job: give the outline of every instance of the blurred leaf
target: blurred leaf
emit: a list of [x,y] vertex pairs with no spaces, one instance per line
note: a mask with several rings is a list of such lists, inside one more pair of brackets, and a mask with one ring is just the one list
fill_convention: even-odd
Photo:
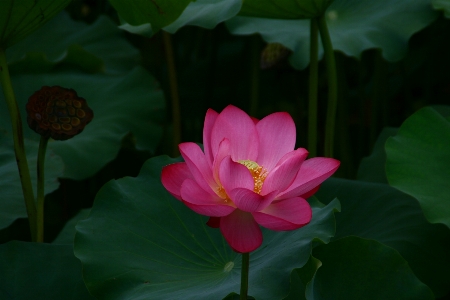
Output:
[[432,5],[434,9],[443,11],[446,18],[450,18],[450,0],[432,0]]
[[148,23],[151,23],[152,32],[156,32],[175,21],[179,17],[186,7],[192,0],[137,0],[133,1],[119,0],[108,0],[114,7],[125,21],[131,25],[136,26]]
[[450,125],[449,118],[445,118],[432,108],[427,107],[418,111],[406,120],[401,126],[397,135],[388,139],[386,143],[386,151],[387,155],[386,172],[389,183],[396,188],[416,198],[419,202],[428,221],[432,223],[443,223],[450,228],[450,187],[449,183],[450,173]]
[[313,250],[314,255],[322,262],[322,266],[318,269],[313,282],[308,286],[307,299],[348,299],[401,299],[416,300],[434,299],[433,294],[429,288],[417,279],[407,263],[397,251],[378,242],[357,237],[346,237],[318,247]]
[[140,58],[139,51],[129,44],[115,24],[108,17],[100,16],[91,26],[81,22],[73,21],[66,12],[62,12],[41,28],[18,44],[8,49],[7,56],[11,73],[25,72],[36,72],[43,73],[62,65],[73,67],[89,72],[100,72],[117,73],[129,71],[136,65]]
[[[100,74],[83,74],[72,72],[44,73],[38,76],[31,74],[17,75],[12,77],[13,85],[19,105],[22,109],[22,115],[26,116],[25,109],[25,104],[29,96],[42,86],[58,85],[76,90],[79,96],[85,98],[88,104],[94,110],[94,119],[80,134],[71,139],[64,141],[49,141],[48,147],[61,157],[65,166],[63,177],[79,180],[87,178],[93,175],[109,162],[115,158],[121,146],[122,139],[130,132],[134,134],[139,149],[154,151],[158,144],[162,134],[162,127],[158,124],[161,120],[164,106],[163,94],[154,78],[147,73],[143,68],[138,67],[123,76],[116,76]],[[4,102],[0,100],[0,128],[9,128],[7,113]],[[39,136],[25,124],[25,136],[38,141]]]
[[38,28],[44,24],[71,2],[70,0],[22,0],[18,1],[10,0],[2,0],[0,3],[0,48],[6,49],[24,38]]
[[[190,25],[204,27],[202,28],[213,29],[218,24],[235,16],[241,8],[242,0],[198,0],[190,3],[179,17],[171,24],[163,28],[166,32],[174,33],[184,26]],[[150,23],[142,24],[137,26],[133,26],[127,23],[120,26],[119,27],[132,33],[143,35],[149,37],[156,33],[152,31],[152,27]]]
[[[233,292],[239,293],[241,255],[232,251],[222,237],[220,231],[206,226],[207,217],[196,214],[170,195],[160,183],[161,168],[165,165],[178,161],[167,157],[157,157],[146,162],[137,178],[126,178],[109,182],[98,193],[89,217],[78,223],[75,241],[75,254],[82,261],[85,281],[90,292],[101,299],[147,298],[151,299],[221,299]],[[316,238],[326,243],[334,233],[334,212],[339,209],[339,203],[336,199],[322,209],[317,201],[312,199],[313,219],[309,225],[295,231],[279,232],[264,230],[264,241],[261,247],[250,254],[250,267],[249,294],[257,299],[281,299],[289,293],[289,277],[292,269],[303,266],[309,258],[311,251],[311,241]]]
[[[162,135],[162,128],[157,124],[161,121],[164,102],[162,92],[155,80],[143,69],[135,66],[139,53],[124,38],[119,29],[106,17],[100,17],[96,22],[89,26],[83,23],[72,21],[66,13],[62,13],[34,34],[12,48],[8,55],[12,70],[12,81],[23,117],[26,100],[31,94],[45,85],[51,86],[56,85],[75,89],[81,97],[85,98],[94,112],[94,119],[81,134],[68,141],[60,142],[50,142],[48,147],[62,157],[65,165],[64,177],[82,179],[92,176],[116,156],[121,146],[122,138],[131,132],[137,140],[138,149],[154,151]],[[111,74],[86,74],[79,70],[98,71],[100,64]],[[8,117],[0,117],[0,128],[9,129]],[[37,142],[39,138],[33,131],[25,129],[25,135]],[[66,66],[56,72],[53,67],[62,64]],[[0,109],[0,116],[6,114],[6,109]],[[49,73],[42,73],[46,70],[53,70]],[[54,38],[58,38],[58,43],[54,43]],[[0,108],[5,104],[0,100]],[[112,76],[120,72],[121,76]],[[113,46],[116,51],[109,51]],[[41,72],[37,76],[36,71]]]
[[244,16],[264,18],[283,19],[308,19],[320,16],[325,12],[327,8],[334,0],[301,0],[303,1],[293,0],[245,0],[239,15]]
[[94,299],[88,292],[82,280],[81,263],[73,256],[73,249],[72,245],[54,245],[42,243],[30,243],[15,241],[0,245],[0,265],[2,272],[0,272],[0,299],[6,300],[21,299],[45,300],[52,299],[83,300],[90,299]]
[[90,210],[91,209],[82,209],[73,217],[66,223],[61,231],[52,243],[53,244],[73,245],[75,234],[76,232],[75,227],[77,223],[81,220],[86,219],[89,214]]
[[182,27],[188,25],[194,25],[209,29],[213,28],[218,24],[235,16],[239,11],[242,4],[242,0],[199,0],[190,3],[185,10],[177,20],[163,29],[169,32],[173,33]]
[[[359,57],[364,50],[381,47],[383,56],[387,61],[398,61],[407,53],[408,41],[411,35],[425,27],[437,18],[438,13],[432,9],[428,0],[409,1],[405,0],[381,0],[377,1],[367,0],[335,0],[328,8],[325,13],[326,19],[334,49],[339,50],[349,56]],[[294,68],[303,69],[309,64],[310,20],[289,20],[246,17],[239,16],[226,21],[227,27],[232,34],[241,35],[247,35],[258,33],[269,43],[280,43],[293,51],[290,61]],[[321,46],[320,56],[324,53]]]
[[298,269],[294,269],[291,274],[291,286],[290,284],[291,289],[289,295],[283,300],[301,300],[306,299],[306,290],[307,286],[313,279],[317,271],[322,265],[321,261],[317,259],[311,255],[307,263],[303,267]]
[[370,156],[363,158],[360,164],[357,175],[357,179],[359,180],[377,183],[388,183],[386,176],[386,172],[385,168],[386,162],[385,144],[387,139],[397,133],[398,128],[393,128],[387,127],[382,130],[375,144],[372,152]]
[[331,178],[322,184],[321,189],[317,192],[317,197],[326,203],[335,197],[339,198],[342,205],[342,212],[336,215],[337,229],[334,240],[349,236],[357,236],[362,238],[375,240],[397,250],[408,263],[418,279],[430,287],[437,297],[445,296],[450,290],[450,255],[450,230],[442,224],[431,224],[427,222],[419,205],[415,199],[385,184]]
[[[0,200],[0,229],[7,227],[14,221],[19,218],[27,218],[27,214],[23,197],[22,189],[17,165],[15,156],[12,136],[4,133],[0,131],[0,189],[1,193]],[[46,154],[45,175],[45,193],[47,194],[57,189],[59,185],[58,178],[63,174],[63,164],[60,157],[56,155],[53,151],[49,150]],[[26,153],[35,194],[36,194],[37,178],[37,172],[36,168],[37,164],[38,141],[31,140],[25,139]]]

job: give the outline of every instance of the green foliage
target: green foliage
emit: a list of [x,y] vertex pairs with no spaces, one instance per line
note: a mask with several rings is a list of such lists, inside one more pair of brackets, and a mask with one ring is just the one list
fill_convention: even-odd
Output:
[[0,265],[2,269],[0,273],[0,298],[5,300],[14,299],[30,299],[43,300],[54,299],[85,300],[94,299],[88,292],[82,280],[81,273],[81,264],[73,255],[72,245],[54,245],[39,243],[29,243],[16,241],[12,241],[7,243],[0,245]]
[[[364,50],[381,47],[383,56],[387,61],[397,61],[404,57],[407,51],[408,41],[412,34],[428,25],[438,17],[437,12],[432,10],[428,0],[409,1],[405,0],[383,0],[379,1],[365,0],[335,0],[326,10],[325,14],[334,50],[339,50],[347,55],[359,58]],[[246,35],[258,33],[269,43],[280,43],[293,51],[289,62],[297,69],[305,69],[309,62],[309,20],[294,20],[270,19],[238,16],[226,22],[231,34]],[[320,56],[324,53],[321,47]]]
[[[213,29],[218,24],[235,16],[241,8],[242,0],[198,0],[190,3],[179,17],[173,22],[163,28],[166,32],[174,33],[184,26],[190,25],[199,26],[204,28]],[[134,33],[150,37],[156,32],[152,30],[152,27],[150,23],[142,24],[138,26],[133,26],[127,23],[119,27],[132,33]]]
[[[92,294],[101,299],[145,298],[158,299],[220,299],[225,297],[231,292],[239,293],[239,284],[241,256],[230,249],[217,229],[206,227],[207,218],[196,214],[179,201],[173,198],[163,187],[160,181],[161,168],[165,165],[178,161],[167,157],[157,157],[146,162],[137,178],[126,178],[110,182],[101,189],[97,196],[90,214],[88,218],[78,223],[75,241],[75,255],[82,261],[86,285]],[[250,266],[249,294],[258,299],[280,299],[287,295],[289,290],[289,277],[293,268],[300,267],[306,263],[311,253],[311,240],[318,239],[326,243],[335,232],[333,212],[339,209],[339,202],[335,200],[323,207],[313,199],[313,219],[309,225],[298,230],[286,232],[276,232],[264,230],[264,241],[262,246],[250,255]]]
[[151,23],[151,31],[156,32],[175,21],[181,14],[186,7],[192,0],[153,0],[149,1],[145,0],[128,1],[124,0],[110,0],[110,2],[118,12],[121,17],[128,23],[134,26]]
[[396,188],[416,198],[419,202],[428,221],[432,223],[443,223],[450,228],[450,186],[448,180],[450,176],[450,117],[444,117],[432,108],[427,107],[418,111],[405,121],[400,128],[397,135],[388,139],[386,143],[386,151],[387,155],[386,172],[389,183]]
[[438,10],[442,10],[447,18],[450,18],[450,1],[448,0],[432,0],[432,5],[434,9]]
[[[0,187],[1,191],[0,212],[0,229],[7,227],[15,220],[19,218],[24,218],[27,216],[23,199],[22,187],[19,178],[19,174],[15,158],[12,137],[0,131]],[[58,178],[62,176],[63,172],[63,163],[60,157],[56,155],[53,151],[48,151],[46,155],[47,164],[45,166],[45,191],[49,193],[57,189],[59,185]],[[25,139],[26,153],[29,165],[33,186],[36,187],[37,179],[37,159],[38,143],[34,141]]]
[[350,236],[357,236],[362,238],[375,240],[397,250],[408,263],[416,276],[431,288],[436,296],[442,296],[449,292],[450,282],[450,276],[447,271],[450,267],[450,259],[448,255],[450,251],[450,230],[443,226],[430,224],[426,221],[418,204],[413,198],[398,191],[386,184],[381,184],[358,181],[335,179],[331,179],[324,183],[318,194],[319,199],[326,201],[338,196],[342,204],[342,212],[336,216],[337,230],[334,239]]
[[13,46],[7,50],[8,63],[11,73],[44,73],[65,68],[84,71],[90,73],[109,73],[113,74],[122,73],[130,70],[140,61],[139,51],[131,45],[124,37],[121,31],[116,29],[116,25],[107,16],[100,16],[94,23],[90,25],[72,20],[67,13],[61,13],[20,43]]
[[389,137],[394,136],[397,132],[398,128],[384,128],[380,134],[375,144],[371,155],[362,159],[361,163],[359,167],[357,176],[358,180],[380,183],[387,183],[386,172],[385,167],[386,155],[384,146],[386,141]]
[[[93,175],[109,162],[115,158],[121,146],[122,139],[131,132],[135,135],[138,149],[154,151],[162,133],[162,129],[157,123],[161,121],[161,112],[164,107],[163,95],[157,82],[141,67],[130,68],[130,61],[136,61],[136,50],[117,36],[119,31],[107,18],[102,18],[92,26],[76,23],[66,16],[62,15],[30,37],[14,47],[12,69],[18,68],[12,75],[13,84],[22,115],[26,115],[25,104],[31,94],[42,86],[58,85],[76,90],[79,96],[84,97],[94,112],[94,119],[86,128],[82,134],[63,142],[50,142],[48,147],[61,157],[64,163],[64,178],[83,179]],[[63,38],[63,42],[57,47],[50,47],[45,41],[47,36]],[[79,71],[99,67],[99,60],[109,74],[101,73],[83,73]],[[0,109],[0,115],[4,115],[0,121],[0,127],[9,130],[8,118],[6,109]],[[25,136],[35,143],[39,142],[39,137],[25,125]],[[125,51],[116,54],[104,50],[112,44]],[[77,47],[79,57],[75,60],[69,60],[72,47]],[[37,66],[47,65],[47,73],[37,72]],[[0,108],[5,104],[0,100]],[[34,55],[29,55],[29,48]],[[22,59],[24,52],[28,54]]]
[[417,279],[406,262],[397,251],[378,242],[357,237],[347,237],[334,241],[327,245],[315,248],[313,254],[322,262],[322,266],[318,269],[314,279],[308,287],[307,294],[307,299],[406,299],[415,299],[419,300],[434,299],[433,294],[429,288]]
[[239,15],[244,16],[264,18],[283,19],[308,19],[321,16],[326,11],[327,7],[335,0],[277,0],[245,0]]
[[6,49],[24,38],[30,34],[35,30],[44,24],[54,16],[62,9],[69,4],[70,0],[23,0],[19,1],[9,0],[2,0],[0,3],[0,48]]

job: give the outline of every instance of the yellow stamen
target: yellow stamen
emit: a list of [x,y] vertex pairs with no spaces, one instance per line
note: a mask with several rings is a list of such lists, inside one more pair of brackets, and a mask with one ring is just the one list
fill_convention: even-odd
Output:
[[249,160],[239,160],[241,161],[237,161],[242,164],[248,168],[254,180],[254,191],[259,194],[261,192],[263,184],[268,174],[267,170],[263,167],[258,165],[256,162]]

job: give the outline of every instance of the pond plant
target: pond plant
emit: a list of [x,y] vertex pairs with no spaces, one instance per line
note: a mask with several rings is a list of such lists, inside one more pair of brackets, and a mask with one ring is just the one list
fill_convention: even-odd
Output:
[[195,0],[95,0],[5,0],[0,5],[0,299],[355,299],[448,299],[450,295],[450,0]]

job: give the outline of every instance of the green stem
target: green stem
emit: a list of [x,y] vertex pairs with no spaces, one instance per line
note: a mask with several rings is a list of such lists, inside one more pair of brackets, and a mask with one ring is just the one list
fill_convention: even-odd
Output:
[[169,80],[171,95],[172,118],[173,120],[173,147],[172,151],[174,156],[178,156],[179,154],[178,146],[181,142],[181,118],[177,79],[173,47],[170,34],[164,31],[162,31],[163,38],[168,69]]
[[36,241],[36,209],[34,201],[34,196],[28,164],[24,145],[23,130],[18,104],[17,104],[12,86],[7,63],[5,51],[0,47],[0,79],[11,120],[14,145],[14,149],[20,177],[24,199],[28,216],[31,235],[33,241]]
[[38,153],[37,168],[37,242],[44,242],[44,202],[45,198],[44,189],[45,177],[44,175],[45,163],[46,147],[47,149],[48,138],[41,137],[39,147]]
[[242,256],[241,279],[240,300],[247,300],[248,289],[248,285],[249,265],[249,253],[243,253]]
[[317,156],[317,117],[318,105],[317,101],[318,89],[318,28],[317,19],[314,18],[310,20],[310,58],[309,81],[309,93],[308,116],[308,150],[311,157]]
[[328,103],[326,121],[325,138],[325,142],[324,155],[327,157],[333,157],[334,135],[335,121],[336,117],[337,101],[337,79],[335,58],[331,40],[328,30],[326,22],[325,15],[323,15],[318,18],[318,25],[324,50],[325,61],[327,70],[328,84]]

